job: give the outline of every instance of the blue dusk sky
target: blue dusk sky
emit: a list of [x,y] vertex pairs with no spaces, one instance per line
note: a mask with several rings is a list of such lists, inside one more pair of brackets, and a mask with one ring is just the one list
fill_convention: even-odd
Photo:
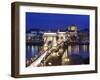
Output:
[[31,29],[38,29],[47,31],[58,30],[59,29],[60,30],[64,29],[62,30],[65,30],[69,27],[67,26],[76,25],[78,29],[78,30],[87,29],[89,29],[90,23],[90,16],[88,15],[81,15],[73,14],[75,15],[71,14],[61,14],[47,13],[40,13],[26,12],[26,31],[29,31]]

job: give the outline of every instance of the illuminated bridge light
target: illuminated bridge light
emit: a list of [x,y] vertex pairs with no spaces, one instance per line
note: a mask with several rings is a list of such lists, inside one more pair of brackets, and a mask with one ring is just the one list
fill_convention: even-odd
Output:
[[48,65],[52,65],[51,61],[50,63],[49,61]]

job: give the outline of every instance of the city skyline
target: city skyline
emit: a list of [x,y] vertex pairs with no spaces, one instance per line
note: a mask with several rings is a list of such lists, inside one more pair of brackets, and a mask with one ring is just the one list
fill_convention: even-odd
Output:
[[[68,65],[74,65],[87,64],[91,63],[89,61],[90,57],[89,50],[89,19],[90,19],[88,15],[83,15],[61,14],[41,13],[37,13],[27,12],[26,15],[26,67],[31,66],[31,67],[36,66],[38,67],[43,66],[51,66]],[[45,57],[42,57],[43,56]]]
[[78,29],[79,30],[84,29],[88,29],[89,31],[89,25],[90,27],[89,22],[90,19],[88,18],[91,16],[87,15],[77,15],[73,14],[75,15],[71,14],[60,14],[46,13],[40,13],[26,12],[26,31],[28,31],[32,29],[37,29],[47,31],[51,30],[49,31],[55,31],[56,30],[57,32],[58,28],[60,30],[65,30],[69,27],[67,26],[76,25]]

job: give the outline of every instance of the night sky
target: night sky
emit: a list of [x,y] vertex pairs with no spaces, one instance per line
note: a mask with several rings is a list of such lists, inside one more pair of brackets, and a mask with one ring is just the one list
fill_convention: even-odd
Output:
[[38,29],[47,31],[58,30],[59,29],[60,30],[64,29],[62,30],[66,30],[68,26],[75,25],[78,27],[78,30],[87,29],[89,29],[89,25],[90,17],[89,15],[79,15],[75,14],[77,15],[73,14],[75,15],[71,14],[60,14],[46,13],[40,13],[26,12],[26,31],[29,31],[31,29]]

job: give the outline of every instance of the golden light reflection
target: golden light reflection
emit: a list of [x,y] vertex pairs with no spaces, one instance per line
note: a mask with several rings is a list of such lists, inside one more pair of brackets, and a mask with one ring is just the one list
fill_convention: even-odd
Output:
[[82,47],[84,52],[86,52],[88,48],[86,45],[82,45],[84,46]]
[[76,45],[74,49],[74,51],[77,55],[79,52],[79,45]]
[[71,54],[71,50],[72,52],[71,47],[71,46],[68,46],[68,53]]

